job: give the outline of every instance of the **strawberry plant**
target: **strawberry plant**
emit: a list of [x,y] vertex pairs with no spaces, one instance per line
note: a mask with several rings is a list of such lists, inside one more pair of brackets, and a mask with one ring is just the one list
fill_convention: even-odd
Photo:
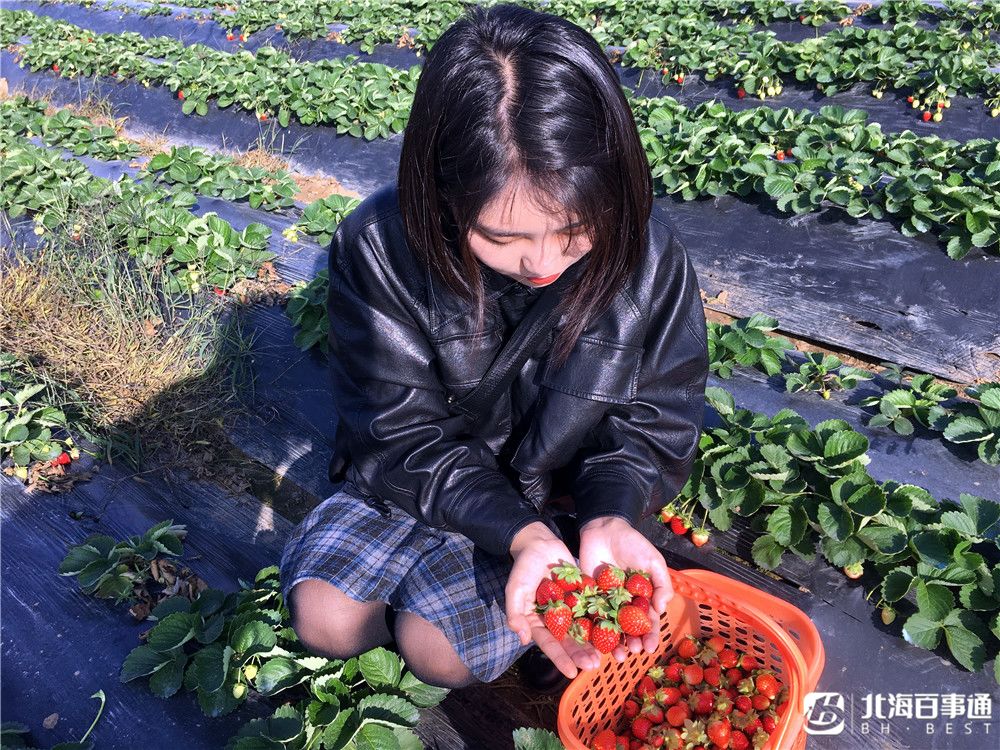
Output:
[[785,352],[795,348],[785,337],[770,335],[778,326],[778,320],[757,312],[749,317],[735,321],[731,324],[708,322],[708,343],[710,370],[722,378],[729,379],[736,364],[761,369],[770,376],[779,373],[786,358]]
[[832,391],[855,388],[860,382],[871,379],[873,376],[860,369],[843,365],[837,356],[813,352],[805,353],[805,360],[796,371],[785,375],[786,390],[790,392],[807,391],[816,391],[825,399],[829,399]]
[[876,396],[866,397],[859,402],[862,407],[877,407],[880,412],[870,418],[868,424],[873,427],[889,426],[900,435],[908,435],[913,433],[915,423],[928,429],[941,430],[947,422],[948,412],[942,403],[955,397],[958,393],[955,389],[937,382],[928,374],[919,374],[912,378],[908,388],[895,389]]
[[328,353],[328,343],[329,321],[327,313],[327,298],[329,282],[327,269],[323,269],[307,284],[301,282],[293,288],[288,297],[286,312],[296,330],[294,343],[300,350],[305,351],[318,344],[323,354]]
[[89,537],[81,544],[71,548],[58,569],[61,576],[76,576],[82,592],[102,598],[113,598],[118,602],[133,600],[133,592],[138,588],[144,586],[150,575],[151,565],[159,556],[178,557],[183,553],[182,541],[186,535],[186,527],[165,521],[154,526],[142,535],[118,542],[106,535],[96,534]]
[[361,202],[357,198],[339,195],[332,195],[325,198],[317,200],[307,206],[302,217],[296,225],[297,229],[311,236],[322,247],[328,247],[339,222]]
[[978,387],[967,388],[965,394],[975,399],[972,404],[961,403],[956,412],[948,421],[944,429],[944,438],[956,444],[976,444],[979,458],[990,466],[1000,465],[1000,383],[988,383]]
[[66,438],[57,437],[54,432],[65,432],[68,426],[64,413],[36,398],[45,390],[45,385],[40,383],[14,384],[14,372],[11,368],[15,363],[11,355],[1,354],[0,359],[4,368],[0,375],[0,463],[13,463],[13,471],[21,480],[27,480],[27,467],[33,461],[52,461],[68,450],[74,450]]

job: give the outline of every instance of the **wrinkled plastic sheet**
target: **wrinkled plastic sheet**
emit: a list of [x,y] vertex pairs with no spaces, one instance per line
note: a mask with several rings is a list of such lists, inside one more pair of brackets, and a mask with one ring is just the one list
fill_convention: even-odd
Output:
[[[687,75],[683,86],[671,82],[665,86],[658,71],[637,69],[615,64],[622,84],[642,96],[655,97],[669,95],[690,107],[714,99],[737,111],[764,105],[779,109],[784,107],[817,111],[821,106],[832,105],[867,111],[870,122],[879,122],[884,132],[893,133],[910,130],[919,135],[937,135],[962,142],[975,138],[1000,138],[1000,119],[990,117],[981,97],[955,97],[942,123],[924,122],[906,101],[907,92],[887,91],[881,100],[872,97],[870,84],[857,84],[848,91],[826,96],[817,91],[814,85],[796,81],[789,76],[780,97],[762,102],[754,97],[737,98],[733,80],[727,77],[707,82],[697,70]],[[413,50],[386,44],[378,45],[372,54],[361,52],[358,42],[346,45],[323,39],[286,41],[282,32],[270,27],[253,34],[245,43],[229,42],[222,26],[215,22],[198,23],[190,19],[154,16],[146,18],[132,14],[92,10],[72,5],[42,5],[16,0],[5,5],[11,9],[22,9],[73,23],[100,33],[132,31],[148,36],[173,36],[188,44],[199,43],[224,51],[255,50],[267,44],[283,48],[299,60],[315,60],[356,55],[363,60],[404,68],[422,63]],[[782,40],[795,41],[811,37],[817,32],[796,22],[781,22],[768,26]],[[833,23],[820,28],[820,33],[826,33],[837,26]],[[865,20],[858,25],[880,26]],[[993,34],[1000,40],[1000,31]]]

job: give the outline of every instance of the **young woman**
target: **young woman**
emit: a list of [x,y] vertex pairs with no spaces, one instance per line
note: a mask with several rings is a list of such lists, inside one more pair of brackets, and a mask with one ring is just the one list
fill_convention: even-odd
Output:
[[[343,659],[393,640],[415,676],[433,685],[457,687],[498,677],[534,642],[568,678],[600,663],[593,646],[553,640],[534,611],[534,590],[553,565],[577,559],[586,573],[604,562],[652,571],[655,619],[673,594],[664,558],[635,525],[675,496],[689,475],[699,439],[708,366],[705,323],[696,276],[683,246],[664,217],[652,214],[651,174],[634,121],[614,70],[593,37],[566,20],[514,6],[498,5],[487,10],[474,6],[439,38],[426,58],[405,133],[397,181],[368,196],[338,227],[329,251],[330,367],[339,422],[332,477],[345,483],[302,522],[287,544],[280,569],[295,628],[307,648]],[[471,425],[451,404],[474,388],[534,301],[550,283],[559,287],[558,321],[503,394]],[[559,503],[575,511],[579,549],[569,550],[550,511]],[[615,658],[658,646],[657,632],[618,648]]]

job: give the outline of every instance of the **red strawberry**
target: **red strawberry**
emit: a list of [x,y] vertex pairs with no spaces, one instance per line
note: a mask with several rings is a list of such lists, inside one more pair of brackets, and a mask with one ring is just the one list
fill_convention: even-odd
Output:
[[631,731],[634,737],[641,740],[645,740],[648,736],[650,730],[652,726],[650,720],[642,716],[636,716],[631,723]]
[[550,601],[561,600],[563,596],[563,589],[550,579],[543,579],[537,588],[535,597],[536,603],[540,606],[548,604]]
[[646,598],[647,600],[651,598],[653,594],[653,587],[651,583],[650,576],[646,573],[637,571],[632,573],[627,579],[624,584],[627,591],[635,597],[640,596]]
[[235,38],[233,33],[228,33],[226,38],[227,38],[228,41],[233,41],[234,39]]
[[241,34],[239,38],[240,42],[245,42],[246,40],[246,38],[244,34]]
[[736,666],[738,662],[738,655],[736,651],[730,648],[724,648],[718,652],[720,665],[723,668],[727,670]]
[[765,695],[758,692],[751,697],[751,702],[754,708],[758,711],[763,711],[769,708],[772,700]]
[[780,684],[774,675],[770,673],[764,673],[757,676],[755,684],[758,692],[767,696],[770,700],[774,700],[780,690]]
[[57,63],[52,65],[52,70],[55,72],[59,72],[60,69]]
[[945,108],[945,102],[943,101],[938,101],[937,103],[937,107],[938,109],[942,109]]
[[607,592],[617,587],[625,585],[625,574],[623,570],[616,566],[608,564],[602,567],[596,579],[597,585],[600,590]]
[[562,640],[567,634],[571,625],[573,624],[573,617],[569,608],[563,602],[551,602],[547,607],[544,614],[544,622],[547,628],[557,640]]
[[642,596],[634,596],[632,600],[628,603],[640,609],[644,612],[648,614],[650,606],[649,600]]
[[268,115],[265,113],[261,113],[259,117],[260,121],[265,121],[268,119]]
[[695,686],[701,683],[704,677],[703,668],[697,664],[689,664],[682,669],[682,676],[685,683],[691,686]]
[[591,750],[617,750],[617,737],[612,729],[604,729],[597,733],[591,742]]
[[184,94],[182,90],[178,90],[177,94],[178,98],[179,99],[183,100],[184,98]]
[[654,702],[649,702],[643,706],[640,713],[654,724],[659,724],[663,722],[664,718],[664,713],[662,708]]
[[710,691],[706,690],[698,693],[690,699],[695,714],[707,715],[713,712],[715,700],[714,694]]
[[667,679],[673,682],[680,682],[682,678],[682,672],[683,664],[676,662],[667,666],[665,670],[665,675]]
[[750,741],[746,735],[742,731],[736,730],[731,731],[730,746],[731,750],[750,750]]
[[589,642],[593,624],[591,620],[585,617],[576,618],[570,627],[569,634],[576,641],[582,645]]
[[216,295],[221,297],[226,295],[226,291],[223,289],[219,287],[214,287],[213,291]]
[[906,100],[908,103],[912,103],[914,101],[914,97],[911,95],[909,96],[908,96]]
[[643,610],[638,607],[629,604],[621,607],[618,613],[618,623],[624,633],[634,636],[644,636],[652,630],[652,624],[648,615]]
[[591,631],[590,642],[599,653],[609,653],[615,649],[620,643],[621,633],[619,626],[615,623],[606,619],[596,621]]
[[782,150],[778,150],[775,155],[776,159],[782,162],[785,158],[785,152]]
[[118,71],[112,71],[110,75],[113,77],[117,77],[118,73]]
[[638,715],[640,708],[639,703],[631,699],[625,701],[623,707],[623,711],[626,717],[633,718]]
[[576,592],[567,592],[564,596],[564,601],[566,605],[573,609],[577,606],[579,599]]
[[676,79],[679,84],[683,83],[684,79],[684,75],[679,73]]
[[674,727],[679,727],[683,726],[685,721],[690,718],[691,713],[690,709],[686,703],[680,703],[669,708],[666,713],[666,719],[667,723]]
[[717,687],[721,684],[721,670],[715,666],[711,666],[704,669],[704,679],[710,686]]
[[932,115],[929,111],[925,111],[922,116],[923,121],[927,122],[931,119]]
[[770,715],[766,715],[761,718],[761,725],[765,732],[766,732],[770,735],[774,732],[777,725],[777,721],[775,717]]
[[679,517],[676,517],[671,520],[670,525],[671,531],[676,535],[682,535],[686,534],[688,527],[683,518]]
[[564,564],[552,568],[552,578],[560,587],[564,592],[572,592],[580,589],[582,582],[582,573],[577,566],[570,564]]
[[597,584],[595,579],[591,576],[584,573],[581,577],[581,590],[584,590],[588,588],[595,589],[597,588]]
[[726,670],[726,680],[731,685],[736,685],[739,681],[743,679],[743,671],[734,667]]
[[747,714],[752,708],[752,704],[750,698],[747,696],[743,695],[736,698],[734,703],[736,710]]
[[71,458],[67,452],[63,451],[54,459],[51,462],[52,465],[65,465],[71,463]]
[[733,709],[733,703],[729,696],[720,693],[716,698],[714,709],[716,712],[722,715],[727,715],[731,713]]
[[737,91],[737,96],[740,100],[746,96],[746,92],[741,86]]
[[748,672],[759,667],[759,664],[756,658],[749,654],[744,654],[741,659],[740,666],[745,672]]
[[683,659],[693,659],[700,650],[700,645],[697,640],[690,636],[687,636],[678,644],[677,649],[678,656]]
[[656,696],[657,701],[663,705],[670,706],[677,704],[681,698],[680,692],[676,687],[668,686],[658,690]]
[[706,730],[709,738],[714,744],[721,748],[727,748],[731,739],[731,727],[728,720],[717,720],[709,723]]
[[638,696],[645,697],[655,694],[657,687],[654,681],[650,676],[647,675],[642,677],[637,688]]
[[707,639],[706,644],[715,654],[719,654],[725,647],[725,640],[720,636],[713,636]]

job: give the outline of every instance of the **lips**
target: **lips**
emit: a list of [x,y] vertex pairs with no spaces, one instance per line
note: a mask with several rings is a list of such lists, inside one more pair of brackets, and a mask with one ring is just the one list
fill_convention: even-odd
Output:
[[543,277],[526,277],[529,282],[536,284],[546,284],[556,280],[561,274],[561,272],[549,276]]

